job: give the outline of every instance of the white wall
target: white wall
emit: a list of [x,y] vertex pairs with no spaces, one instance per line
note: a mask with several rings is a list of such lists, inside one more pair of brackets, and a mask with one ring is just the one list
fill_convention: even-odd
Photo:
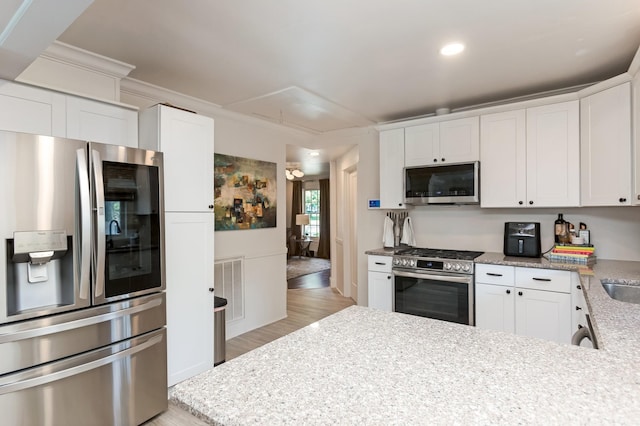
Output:
[[[367,305],[368,292],[367,279],[367,258],[364,251],[382,246],[381,225],[384,215],[380,210],[368,210],[368,199],[379,198],[379,163],[378,132],[373,129],[360,129],[340,132],[334,132],[323,135],[320,139],[324,144],[345,145],[354,145],[352,149],[334,162],[332,174],[332,189],[335,193],[337,207],[335,212],[335,224],[331,223],[334,236],[332,243],[332,263],[334,267],[333,273],[341,277],[348,272],[342,269],[344,261],[349,259],[349,248],[353,248],[357,254],[357,295],[350,296],[360,305]],[[344,199],[346,191],[345,171],[357,168],[357,220],[356,241],[351,245],[348,236],[348,229],[345,222],[347,216],[346,207],[349,201]],[[340,279],[337,285],[339,291],[344,292],[343,283]],[[380,227],[380,236],[375,232]]]
[[215,236],[215,261],[237,257],[244,257],[244,319],[227,322],[227,339],[282,319],[287,316],[286,303],[286,230],[287,224],[285,162],[287,144],[307,144],[311,136],[298,131],[292,130],[263,121],[242,116],[202,101],[140,82],[128,80],[121,97],[122,101],[142,109],[159,102],[168,102],[214,118],[215,124],[215,152],[230,155],[256,159],[277,163],[278,176],[277,217],[277,227],[273,228],[252,230],[218,231]]

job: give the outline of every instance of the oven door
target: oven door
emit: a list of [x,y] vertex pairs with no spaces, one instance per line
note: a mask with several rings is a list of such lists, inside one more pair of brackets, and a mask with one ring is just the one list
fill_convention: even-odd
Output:
[[414,315],[463,324],[475,325],[473,279],[472,275],[451,275],[443,273],[416,272],[399,269],[394,269],[394,311]]

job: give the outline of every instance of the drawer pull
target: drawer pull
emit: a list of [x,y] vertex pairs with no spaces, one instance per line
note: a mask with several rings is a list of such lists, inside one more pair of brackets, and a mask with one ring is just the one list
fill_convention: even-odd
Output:
[[387,264],[383,262],[382,262],[375,262],[376,265],[381,265],[383,266]]
[[485,273],[489,276],[497,277],[501,277],[503,276],[502,274],[494,273]]
[[534,281],[538,281],[551,282],[552,280],[548,278],[538,278],[534,277],[532,278]]

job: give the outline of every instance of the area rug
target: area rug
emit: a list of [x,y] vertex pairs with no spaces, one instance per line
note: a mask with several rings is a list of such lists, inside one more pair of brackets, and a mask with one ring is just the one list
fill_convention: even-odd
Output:
[[287,280],[304,275],[330,269],[330,263],[329,259],[301,257],[303,258],[292,257],[287,262]]

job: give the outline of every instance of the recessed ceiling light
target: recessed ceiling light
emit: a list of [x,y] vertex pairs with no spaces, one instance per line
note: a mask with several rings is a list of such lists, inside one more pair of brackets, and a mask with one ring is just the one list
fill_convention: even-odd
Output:
[[465,46],[461,43],[452,43],[448,44],[441,48],[440,53],[445,56],[449,56],[456,55],[460,53],[464,50]]

